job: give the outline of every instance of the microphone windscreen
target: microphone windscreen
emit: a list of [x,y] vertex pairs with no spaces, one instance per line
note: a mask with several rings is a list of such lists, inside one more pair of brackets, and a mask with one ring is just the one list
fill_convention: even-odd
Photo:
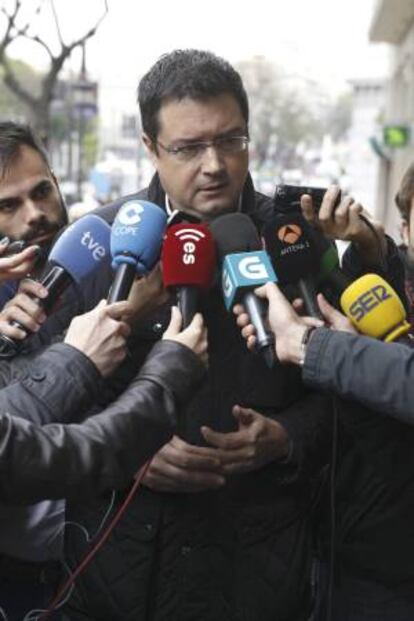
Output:
[[382,278],[376,274],[367,274],[354,281],[343,293],[340,300],[341,308],[359,332],[371,337],[391,341],[409,331],[410,326],[406,320],[406,314],[403,304],[394,289]]
[[174,225],[168,228],[165,236],[161,254],[163,280],[165,287],[194,286],[206,291],[210,287],[214,277],[216,262],[214,240],[208,227],[204,224],[191,224],[183,223]]
[[144,274],[150,271],[158,260],[163,236],[167,222],[167,215],[160,207],[148,201],[134,199],[128,201],[121,206],[113,223],[110,238],[110,246],[112,257],[112,266],[114,270],[120,265],[128,263],[135,266],[138,274]]
[[221,216],[217,218],[210,223],[210,228],[216,244],[218,259],[221,262],[226,255],[236,253],[254,251],[262,249],[261,241],[253,223],[247,215],[239,213],[233,213]]
[[274,215],[263,227],[262,234],[265,246],[281,284],[293,284],[310,275],[316,273],[318,266],[318,257],[312,242],[312,236],[309,230],[309,225],[300,213]]
[[77,282],[81,281],[85,277],[96,269],[104,262],[109,259],[110,236],[111,230],[110,226],[98,216],[91,214],[87,214],[69,226],[60,236],[54,245],[48,257],[49,262],[56,264],[61,267]]

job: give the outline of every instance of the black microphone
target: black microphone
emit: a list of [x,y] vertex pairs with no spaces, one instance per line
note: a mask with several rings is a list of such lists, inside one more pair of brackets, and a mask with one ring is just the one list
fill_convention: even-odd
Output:
[[274,334],[266,329],[264,322],[267,308],[266,303],[254,294],[254,289],[268,282],[276,282],[277,279],[266,252],[262,250],[261,242],[257,232],[251,220],[245,214],[236,213],[220,216],[209,225],[216,243],[218,259],[222,264],[222,287],[224,300],[227,309],[230,313],[234,304],[241,301],[245,307],[255,328],[257,348],[270,368],[275,364]]
[[288,213],[286,214],[275,214],[264,226],[262,232],[265,246],[281,284],[296,284],[303,299],[307,314],[318,319],[323,319],[318,306],[316,298],[317,292],[315,283],[318,266],[318,255],[314,246],[310,226],[300,213]]

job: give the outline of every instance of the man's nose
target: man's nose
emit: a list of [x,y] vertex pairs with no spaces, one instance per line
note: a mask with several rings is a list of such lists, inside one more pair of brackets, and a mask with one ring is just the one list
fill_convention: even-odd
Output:
[[213,145],[208,145],[205,149],[202,155],[202,171],[207,174],[215,174],[225,169],[224,159],[217,148]]
[[26,224],[31,224],[37,222],[44,217],[43,211],[40,205],[35,201],[29,198],[28,197],[24,204],[24,217]]

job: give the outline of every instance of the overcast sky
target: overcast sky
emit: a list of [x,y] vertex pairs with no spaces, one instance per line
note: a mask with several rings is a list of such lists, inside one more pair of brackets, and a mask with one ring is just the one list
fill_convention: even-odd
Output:
[[[262,55],[281,64],[286,71],[320,81],[335,92],[344,88],[349,78],[385,75],[387,65],[387,45],[368,44],[368,32],[375,0],[235,0],[210,0],[203,2],[191,0],[108,0],[109,13],[95,36],[88,45],[87,64],[92,77],[122,87],[135,85],[138,79],[161,54],[178,47],[195,47],[209,49],[233,62],[247,59],[255,55]],[[103,6],[103,0],[55,0],[63,35],[68,40],[83,33],[87,27],[93,23]],[[14,54],[30,62],[40,63],[42,59],[24,45],[15,48]],[[42,31],[52,33],[54,28],[48,0],[43,0],[46,6],[42,20]],[[74,57],[71,63],[77,70],[80,57]],[[25,0],[32,9],[38,4],[35,0]],[[12,1],[0,0],[1,5]]]

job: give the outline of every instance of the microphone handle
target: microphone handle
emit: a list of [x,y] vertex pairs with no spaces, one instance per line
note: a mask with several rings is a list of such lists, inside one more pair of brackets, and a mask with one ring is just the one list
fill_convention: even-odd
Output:
[[298,286],[300,294],[304,301],[306,313],[310,316],[325,321],[319,309],[316,298],[317,294],[315,285],[312,278],[301,278],[298,282]]
[[276,360],[274,345],[274,337],[273,333],[266,330],[263,319],[266,315],[266,303],[255,295],[253,292],[248,292],[243,297],[243,304],[249,315],[250,319],[256,330],[256,346],[260,354],[263,356],[268,367],[272,368]]
[[199,289],[195,286],[187,285],[177,287],[177,303],[183,318],[182,329],[185,329],[191,322],[194,316],[199,311]]
[[129,263],[122,263],[117,267],[116,274],[109,293],[107,302],[110,304],[120,301],[127,300],[134,280],[136,275],[136,266]]

